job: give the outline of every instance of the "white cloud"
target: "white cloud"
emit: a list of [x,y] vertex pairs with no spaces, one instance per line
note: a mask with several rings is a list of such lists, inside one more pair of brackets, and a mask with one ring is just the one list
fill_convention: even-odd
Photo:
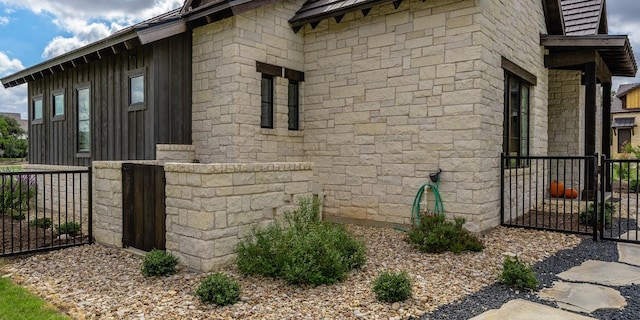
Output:
[[5,25],[9,23],[9,18],[4,16],[0,16],[0,26]]
[[27,9],[37,14],[46,13],[54,17],[53,22],[61,30],[71,35],[67,37],[59,36],[51,40],[42,53],[43,58],[48,59],[106,37],[118,30],[135,23],[161,14],[179,7],[183,4],[184,0],[131,0],[109,1],[63,0],[22,0],[18,3],[14,0],[0,0],[4,4],[10,9],[17,8]]
[[[26,108],[27,108],[27,85],[22,85],[17,87],[6,89],[2,86],[0,86],[0,112],[17,112],[21,113],[23,118],[26,118],[27,114]],[[12,59],[3,52],[0,51],[0,78],[18,71],[24,69],[24,67],[21,61],[17,59]]]

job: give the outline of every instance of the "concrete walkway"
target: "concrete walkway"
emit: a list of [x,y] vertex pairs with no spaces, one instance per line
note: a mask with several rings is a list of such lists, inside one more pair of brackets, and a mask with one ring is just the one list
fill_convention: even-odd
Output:
[[[612,287],[640,284],[640,244],[618,243],[619,262],[606,262],[590,260],[557,275],[562,281],[554,282],[553,287],[540,290],[537,296],[541,299],[555,302],[558,308],[553,308],[542,304],[520,299],[509,301],[500,308],[487,311],[471,319],[476,320],[503,319],[519,320],[538,319],[596,319],[585,315],[600,309],[620,309],[628,305],[621,293]],[[628,301],[632,303],[640,303],[640,301]],[[626,239],[627,233],[620,237]]]

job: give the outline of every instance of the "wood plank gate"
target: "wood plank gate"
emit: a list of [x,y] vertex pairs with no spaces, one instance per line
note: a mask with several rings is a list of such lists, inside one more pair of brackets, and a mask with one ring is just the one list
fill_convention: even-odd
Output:
[[165,208],[165,175],[163,166],[128,163],[124,163],[122,167],[123,213],[123,246],[129,246],[146,251],[154,249],[165,250],[165,221],[166,217]]

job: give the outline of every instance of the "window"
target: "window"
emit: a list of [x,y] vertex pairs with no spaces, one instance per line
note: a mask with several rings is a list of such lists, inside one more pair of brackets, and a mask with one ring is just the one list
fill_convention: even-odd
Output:
[[627,96],[622,96],[624,97],[621,97],[622,108],[625,109],[627,108]]
[[288,91],[288,130],[299,130],[299,82],[294,80],[289,80]]
[[90,134],[90,111],[91,113],[90,89],[87,87],[77,89],[77,131],[78,129],[77,151],[81,153],[86,153],[90,152],[90,145],[91,141]]
[[617,129],[618,133],[618,153],[622,153],[625,152],[625,145],[631,142],[632,131],[631,128],[619,128]]
[[273,89],[273,82],[274,78],[270,75],[263,74],[261,84],[261,128],[273,128],[273,108],[274,104]]
[[59,91],[61,92],[54,93],[53,96],[53,119],[56,120],[63,120],[64,118],[65,110],[65,96],[64,91]]
[[32,102],[32,123],[42,123],[43,117],[43,100],[41,96],[40,97],[34,98]]
[[137,69],[128,71],[128,99],[129,111],[136,111],[145,109],[146,92],[145,87],[145,68],[141,68]]
[[529,95],[530,89],[529,85],[519,78],[505,71],[505,99],[504,136],[504,141],[503,150],[505,154],[512,156],[529,156]]

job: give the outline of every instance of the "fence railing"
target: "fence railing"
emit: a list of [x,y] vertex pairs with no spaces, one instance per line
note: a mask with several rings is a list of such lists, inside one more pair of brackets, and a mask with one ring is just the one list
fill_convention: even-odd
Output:
[[611,197],[605,199],[600,205],[600,231],[602,239],[607,239],[625,242],[640,242],[640,238],[638,234],[638,224],[640,205],[639,197],[640,185],[640,160],[636,159],[608,159],[602,158],[603,170],[603,174],[601,178],[601,185],[605,186],[606,191],[610,193]]
[[[545,230],[551,230],[582,234],[590,234],[597,238],[597,226],[595,220],[598,199],[597,186],[597,155],[580,157],[523,156],[507,156],[503,154],[501,158],[501,225],[513,226]],[[552,185],[556,190],[550,192]]]
[[0,235],[3,243],[0,249],[0,257],[22,253],[41,251],[84,244],[92,243],[91,180],[91,168],[84,170],[62,171],[30,171],[0,172]]

